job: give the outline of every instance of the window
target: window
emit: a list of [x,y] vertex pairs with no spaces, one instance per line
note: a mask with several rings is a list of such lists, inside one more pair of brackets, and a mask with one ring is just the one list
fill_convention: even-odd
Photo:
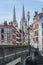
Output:
[[36,24],[35,26],[36,30],[38,28],[38,24]]
[[22,40],[20,39],[15,39],[20,42]]
[[7,29],[7,33],[10,33],[10,29],[8,27]]
[[5,32],[7,33],[11,33],[12,29],[10,28],[5,28]]
[[18,38],[18,36],[20,35],[16,34]]
[[34,38],[33,39],[34,42],[38,42],[38,37],[36,37]]
[[4,33],[4,29],[2,27],[1,32],[2,33]]
[[9,28],[5,28],[5,32],[8,33],[10,33],[11,29]]
[[38,42],[38,37],[36,37],[36,41]]
[[4,40],[4,35],[1,35],[1,40]]
[[43,22],[42,24],[42,29],[43,27]]
[[37,29],[38,28],[38,24],[34,24],[34,28]]
[[38,30],[37,30],[35,31],[34,32],[34,36],[38,36]]
[[10,34],[7,34],[7,41],[10,41]]

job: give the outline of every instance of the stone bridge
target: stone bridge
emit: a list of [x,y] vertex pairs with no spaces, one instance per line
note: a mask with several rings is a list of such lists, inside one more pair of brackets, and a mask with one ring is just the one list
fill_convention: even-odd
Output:
[[11,45],[7,46],[6,45],[4,46],[0,46],[0,65],[25,65],[26,58],[29,57],[29,53],[28,46],[22,46],[24,45],[20,46],[15,46]]

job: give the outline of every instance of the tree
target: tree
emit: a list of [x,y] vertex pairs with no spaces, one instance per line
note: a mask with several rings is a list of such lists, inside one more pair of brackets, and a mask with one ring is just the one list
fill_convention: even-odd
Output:
[[24,45],[28,45],[28,41],[24,41]]

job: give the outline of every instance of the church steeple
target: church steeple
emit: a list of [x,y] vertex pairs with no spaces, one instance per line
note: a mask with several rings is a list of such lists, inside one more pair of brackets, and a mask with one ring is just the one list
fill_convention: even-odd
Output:
[[23,4],[22,11],[22,17],[20,23],[20,27],[22,31],[22,41],[24,44],[24,42],[27,38],[27,22],[25,17],[25,13],[24,6]]
[[25,15],[24,4],[23,6],[22,17],[22,19],[25,19]]
[[13,20],[15,23],[16,19],[15,7],[14,8]]
[[16,19],[16,15],[15,8],[14,6],[13,17],[13,24],[15,27],[19,27],[18,26]]

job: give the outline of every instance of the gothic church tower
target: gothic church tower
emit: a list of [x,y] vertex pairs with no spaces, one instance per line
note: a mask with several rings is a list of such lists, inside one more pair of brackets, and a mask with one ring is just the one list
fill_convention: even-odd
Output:
[[26,39],[27,34],[26,36],[27,30],[27,22],[25,16],[25,12],[24,7],[23,5],[22,17],[20,23],[20,27],[23,33],[22,32],[22,37],[23,41],[22,39],[23,43]]
[[17,24],[16,18],[15,7],[14,8],[13,19],[13,25],[14,27],[18,27],[18,22]]

